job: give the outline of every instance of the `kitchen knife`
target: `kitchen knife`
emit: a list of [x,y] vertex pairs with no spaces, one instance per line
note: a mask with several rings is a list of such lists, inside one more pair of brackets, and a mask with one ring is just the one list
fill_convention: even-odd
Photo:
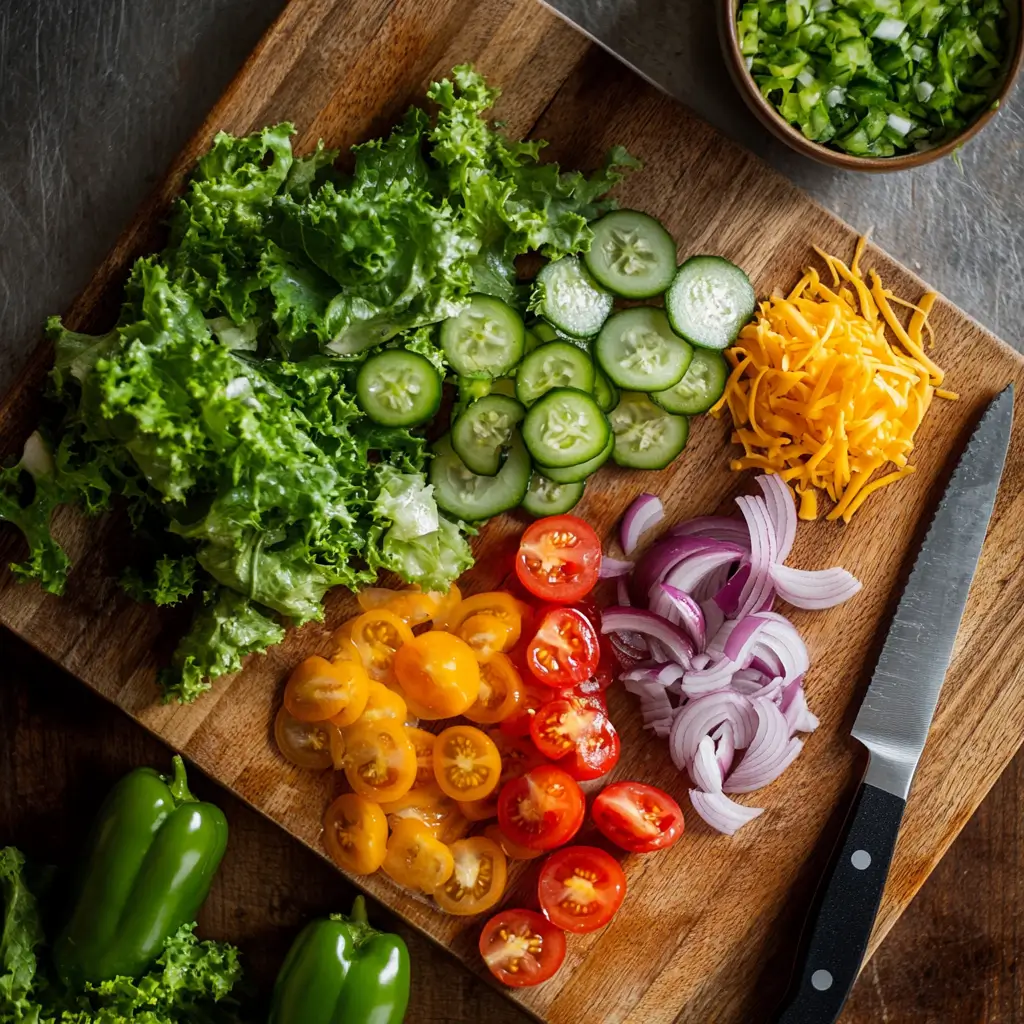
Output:
[[829,1024],[838,1017],[860,968],[880,902],[911,783],[925,743],[989,523],[1005,461],[1012,426],[1013,390],[1012,383],[990,403],[970,438],[935,513],[900,601],[851,734],[869,749],[868,768],[855,799],[842,838],[805,933],[804,958],[777,1024]]

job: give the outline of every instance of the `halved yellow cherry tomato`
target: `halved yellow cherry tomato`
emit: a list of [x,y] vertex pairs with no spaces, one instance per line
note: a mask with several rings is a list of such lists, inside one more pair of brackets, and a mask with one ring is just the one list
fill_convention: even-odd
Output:
[[507,642],[513,628],[507,620],[485,612],[481,612],[468,617],[460,624],[457,635],[471,647],[480,659],[502,651],[510,647]]
[[396,883],[431,895],[451,877],[454,866],[452,853],[431,831],[423,822],[410,818],[396,822],[387,846],[387,850],[382,865],[383,869]]
[[376,803],[356,793],[348,793],[340,796],[330,804],[325,813],[323,824],[323,840],[328,853],[339,867],[353,874],[369,874],[381,867],[385,856],[388,836],[387,820],[384,813]]
[[394,659],[394,671],[410,709],[420,718],[430,720],[451,717],[462,713],[473,704],[479,694],[480,674],[477,659],[465,642],[446,632],[430,631],[415,637],[401,647]]
[[414,638],[408,625],[395,613],[385,608],[380,608],[362,614],[355,619],[352,625],[352,641],[358,651],[364,667],[371,679],[386,683],[392,677],[392,666],[396,651]]
[[500,591],[494,591],[471,596],[463,600],[449,620],[449,630],[458,633],[463,623],[472,616],[483,614],[491,615],[503,621],[510,629],[502,649],[507,652],[516,644],[520,636],[523,614],[523,606],[515,597],[508,593]]
[[406,733],[414,746],[417,763],[417,770],[414,788],[419,788],[436,785],[433,769],[433,754],[435,734],[419,728],[406,726]]
[[508,858],[519,860],[530,860],[544,855],[545,851],[534,850],[515,843],[502,833],[499,825],[496,823],[485,827],[484,835],[499,845]]
[[361,721],[348,729],[345,735],[346,749],[344,759],[346,777],[354,792],[381,803],[398,799],[410,790],[416,775],[416,759],[415,750],[401,722],[391,719],[382,719],[375,722]]
[[434,773],[440,789],[454,799],[466,802],[480,800],[486,797],[497,787],[501,771],[501,757],[493,740],[482,731],[470,726],[454,726],[446,729],[435,738],[433,760]]
[[462,814],[455,802],[440,790],[433,780],[429,786],[411,789],[408,793],[396,800],[384,803],[381,807],[392,827],[400,820],[412,818],[423,822],[439,840],[445,843],[450,843],[463,836],[468,831],[470,823]]
[[352,640],[352,627],[355,619],[349,619],[336,629],[332,635],[332,641],[335,649],[331,661],[354,661],[361,664],[360,654]]
[[379,722],[383,720],[392,720],[398,723],[404,723],[408,713],[406,703],[402,696],[381,683],[370,680],[368,688],[368,698],[362,714],[355,724]]
[[439,607],[433,618],[433,629],[448,630],[448,623],[463,599],[460,590],[456,584],[452,583],[447,594],[440,594]]
[[468,720],[481,724],[493,724],[504,720],[512,715],[521,704],[525,691],[523,681],[511,660],[503,653],[495,653],[480,660],[480,687],[477,700],[463,713]]
[[505,854],[497,843],[483,836],[456,841],[450,848],[453,858],[453,872],[447,881],[435,890],[434,899],[443,910],[454,915],[470,915],[483,912],[493,907],[502,897],[507,883],[507,867]]
[[332,767],[332,736],[338,734],[337,727],[329,722],[303,722],[293,717],[283,705],[276,715],[274,726],[275,740],[280,751],[286,760],[300,768],[321,770]]
[[364,709],[368,695],[369,679],[360,665],[349,661],[330,662],[315,654],[301,662],[292,672],[285,687],[284,704],[292,716],[302,721],[322,721],[330,719],[339,727],[344,727],[357,719]]
[[433,620],[446,596],[439,592],[422,592],[416,587],[399,590],[391,590],[383,588],[368,588],[358,593],[357,599],[362,609],[368,611],[384,608],[396,614],[411,627]]
[[460,813],[470,822],[476,823],[497,817],[497,803],[493,793],[490,797],[479,800],[469,801],[456,801]]

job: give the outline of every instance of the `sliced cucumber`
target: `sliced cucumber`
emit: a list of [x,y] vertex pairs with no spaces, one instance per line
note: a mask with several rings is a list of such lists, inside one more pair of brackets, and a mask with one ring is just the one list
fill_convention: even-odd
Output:
[[590,394],[571,388],[557,388],[544,395],[529,409],[523,422],[523,438],[532,457],[541,467],[558,467],[573,466],[594,458],[605,448],[610,430],[607,419]]
[[668,288],[675,274],[677,252],[675,240],[660,222],[646,214],[632,210],[617,210],[592,223],[593,237],[590,249],[584,256],[587,267],[597,282],[616,295],[631,299],[649,298],[660,294]]
[[616,387],[599,367],[595,367],[595,378],[593,392],[595,400],[603,412],[608,413],[618,404],[619,393]]
[[612,310],[613,297],[595,282],[581,260],[571,255],[545,265],[535,279],[530,307],[557,328],[577,338],[591,337],[597,333]]
[[612,457],[618,465],[630,468],[650,470],[664,468],[684,449],[688,438],[689,425],[686,417],[668,413],[654,404],[646,395],[636,392],[624,392],[617,407],[609,417],[615,440]]
[[568,467],[543,467],[543,474],[549,479],[558,483],[571,483],[584,480],[594,473],[611,457],[615,441],[614,435],[610,434],[605,447],[601,453],[596,457],[583,463]]
[[681,380],[692,358],[693,347],[674,333],[663,310],[649,306],[639,306],[618,312],[606,322],[596,341],[595,352],[600,367],[616,385],[623,388],[642,391],[665,390]]
[[530,514],[538,518],[564,514],[571,510],[583,497],[585,482],[557,483],[535,471],[532,476],[528,490],[521,507]]
[[440,405],[442,390],[441,377],[431,362],[419,354],[400,349],[389,349],[368,358],[357,375],[356,392],[359,404],[366,415],[375,422],[386,426],[401,427],[413,426],[431,419]]
[[511,398],[515,398],[515,378],[511,376],[500,378],[491,382],[490,394],[503,395]]
[[516,432],[512,437],[508,457],[496,476],[485,476],[472,473],[452,449],[449,435],[445,435],[433,445],[434,456],[430,463],[429,479],[434,489],[434,497],[439,507],[459,519],[469,522],[484,520],[521,504],[528,488],[532,469],[530,459],[520,435]]
[[477,293],[471,297],[469,305],[456,316],[448,319],[441,325],[440,340],[447,361],[458,375],[473,378],[495,378],[507,374],[522,358],[525,340],[525,329],[522,319],[516,311],[499,299]]
[[721,352],[705,349],[695,349],[692,361],[682,379],[670,389],[650,394],[650,398],[669,413],[694,415],[706,412],[718,401],[724,391],[729,372],[728,364]]
[[679,268],[666,294],[665,307],[673,329],[695,346],[717,350],[724,350],[735,340],[741,328],[752,316],[756,302],[755,293],[748,277],[741,269],[727,260],[714,256],[695,256],[684,262]]
[[531,325],[530,329],[541,344],[563,339],[557,330],[544,320],[539,320]]
[[499,472],[509,443],[515,428],[525,415],[524,407],[514,398],[492,393],[469,406],[454,422],[451,429],[450,438],[452,448],[471,472],[486,476],[494,476]]
[[570,387],[583,391],[592,391],[594,384],[594,366],[588,355],[575,346],[565,341],[557,341],[543,345],[529,354],[520,364],[516,377],[516,396],[527,407],[553,388]]
[[535,330],[532,327],[525,330],[524,341],[524,355],[528,354],[544,343]]

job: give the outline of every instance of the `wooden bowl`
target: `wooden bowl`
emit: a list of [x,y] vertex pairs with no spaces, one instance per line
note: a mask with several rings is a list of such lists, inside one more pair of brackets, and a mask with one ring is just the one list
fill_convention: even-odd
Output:
[[718,0],[720,36],[729,72],[748,106],[766,128],[779,139],[798,152],[820,163],[847,170],[875,172],[888,172],[919,167],[949,155],[980,131],[995,115],[1003,104],[1024,61],[1024,33],[1020,30],[1024,17],[1024,0],[1014,0],[1008,4],[1010,40],[1006,74],[991,103],[957,135],[935,148],[891,157],[864,157],[852,155],[806,138],[800,130],[787,122],[769,101],[764,98],[747,67],[739,44],[737,26],[737,12],[743,0]]

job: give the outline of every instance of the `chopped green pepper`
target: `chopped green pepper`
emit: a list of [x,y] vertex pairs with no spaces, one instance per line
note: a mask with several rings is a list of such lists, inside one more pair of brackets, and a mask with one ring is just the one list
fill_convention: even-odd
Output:
[[138,978],[162,952],[168,940],[184,925],[192,923],[207,894],[227,844],[227,822],[222,812],[212,804],[198,802],[189,791],[182,759],[174,756],[174,774],[169,780],[148,767],[129,772],[110,792],[95,821],[80,879],[78,896],[69,920],[54,943],[53,957],[62,981],[74,989],[120,976]]
[[297,937],[277,977],[272,1000],[269,1024],[402,1024],[409,997],[409,960],[407,948],[400,936],[381,933],[368,924],[364,897],[356,896],[351,916],[334,915],[330,918],[313,921]]
[[798,127],[810,140],[830,144],[854,155],[885,156],[933,147],[956,135],[988,105],[1007,72],[1009,25],[1004,0],[772,0],[746,0],[737,12],[739,44],[758,88],[787,121]]

